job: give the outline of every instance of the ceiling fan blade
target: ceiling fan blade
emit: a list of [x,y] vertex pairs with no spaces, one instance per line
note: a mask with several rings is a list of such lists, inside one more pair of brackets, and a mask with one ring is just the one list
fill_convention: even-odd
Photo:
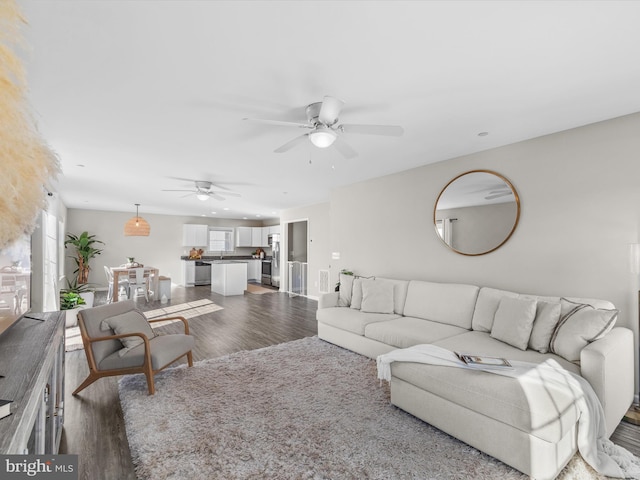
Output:
[[224,201],[225,199],[225,198],[215,193],[210,192],[209,195],[213,198],[220,201]]
[[334,97],[329,96],[325,96],[322,103],[318,116],[318,120],[325,125],[331,126],[337,122],[340,112],[344,104],[344,102]]
[[188,190],[184,189],[178,190],[167,190],[165,189],[160,191],[171,192],[186,192],[197,193],[193,190]]
[[403,128],[399,126],[385,125],[368,125],[348,124],[344,124],[337,128],[346,133],[379,135],[390,136],[402,136],[404,132]]
[[357,152],[343,140],[339,137],[337,137],[333,144],[336,149],[346,159],[350,159],[354,158],[358,156]]
[[255,122],[272,125],[281,126],[293,127],[304,128],[313,128],[313,125],[300,123],[283,121],[252,118],[243,118],[243,120],[248,121]]
[[241,194],[237,194],[239,193],[224,191],[226,192],[217,192],[211,191],[210,194],[214,195],[221,195],[228,196],[241,197]]
[[276,153],[283,153],[293,148],[299,144],[305,142],[309,134],[304,134],[300,136],[299,136],[288,142],[283,145],[275,150],[273,151]]
[[509,191],[505,192],[499,193],[497,193],[489,195],[484,197],[487,200],[489,200],[506,196],[512,195],[513,192]]

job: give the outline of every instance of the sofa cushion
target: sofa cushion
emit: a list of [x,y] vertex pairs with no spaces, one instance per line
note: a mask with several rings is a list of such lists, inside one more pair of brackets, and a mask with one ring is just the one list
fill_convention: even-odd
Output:
[[432,343],[442,339],[463,333],[468,332],[468,330],[455,326],[412,317],[402,317],[383,322],[369,323],[365,328],[365,337],[399,348],[405,348],[419,344]]
[[619,310],[613,309],[598,309],[589,304],[576,303],[562,298],[561,303],[563,314],[559,321],[550,341],[550,351],[559,355],[572,362],[579,362],[582,349],[590,343],[605,336],[614,327]]
[[413,280],[409,282],[403,315],[430,320],[463,328],[470,329],[479,287],[471,285],[439,283]]
[[549,349],[550,340],[560,318],[561,307],[559,303],[542,301],[538,301],[537,304],[536,316],[534,322],[533,327],[529,341],[529,348],[537,351],[541,353],[547,353]]
[[353,284],[355,277],[352,275],[348,275],[341,272],[339,278],[340,283],[339,288],[339,298],[338,305],[343,307],[350,306],[352,297]]
[[333,307],[331,308],[320,309],[316,311],[316,318],[319,322],[360,335],[364,335],[366,326],[371,323],[378,322],[382,322],[400,317],[396,314],[367,313],[344,307]]
[[536,313],[537,301],[532,299],[523,299],[506,297],[501,300],[498,308],[496,312],[491,332],[491,337],[504,342],[521,350],[527,349]]
[[375,281],[387,282],[394,285],[394,313],[401,315],[403,314],[409,281],[392,279],[371,277],[367,278],[363,277],[357,277],[354,281],[352,295],[351,308],[360,310],[363,296],[362,286],[362,282]]
[[479,292],[472,319],[472,329],[476,331],[485,332],[490,332],[492,327],[496,312],[502,298],[518,298],[518,293],[486,287],[482,287]]
[[364,281],[362,284],[362,291],[363,295],[361,305],[361,311],[371,313],[394,313],[394,286],[391,282],[377,281]]
[[[393,362],[392,367],[392,375],[427,391],[489,417],[513,426],[547,441],[558,441],[577,421],[579,413],[573,405],[573,399],[560,392],[548,392],[538,388],[539,392],[524,389],[515,379],[498,375],[488,372],[420,364],[416,363]],[[530,350],[523,351],[493,338],[488,333],[471,331],[440,340],[433,343],[449,350],[464,353],[502,357],[511,360],[518,360],[537,364],[546,361],[554,361],[569,371],[579,374],[581,370],[576,365],[553,354],[543,354]]]

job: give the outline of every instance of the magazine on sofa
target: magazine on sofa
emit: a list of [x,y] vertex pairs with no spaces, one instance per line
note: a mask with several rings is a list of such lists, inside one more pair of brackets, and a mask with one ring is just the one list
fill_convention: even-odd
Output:
[[472,367],[493,368],[513,368],[509,361],[504,358],[486,356],[482,356],[463,353],[454,352],[458,358],[462,361],[467,365]]

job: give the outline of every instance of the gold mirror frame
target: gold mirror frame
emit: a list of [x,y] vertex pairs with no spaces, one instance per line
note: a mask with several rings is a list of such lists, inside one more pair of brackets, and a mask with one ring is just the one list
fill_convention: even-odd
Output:
[[[496,250],[506,243],[510,239],[518,224],[520,215],[521,208],[519,196],[515,188],[509,180],[499,173],[489,170],[480,169],[465,172],[457,176],[447,183],[438,196],[436,200],[433,212],[433,221],[436,234],[441,241],[445,245],[453,251],[459,254],[469,256],[476,256],[488,254]],[[505,183],[513,195],[516,205],[516,212],[512,227],[504,239],[494,247],[481,252],[469,252],[461,251],[448,244],[438,231],[437,218],[438,204],[445,191],[456,181],[463,177],[475,173],[483,173],[496,176],[499,180]]]

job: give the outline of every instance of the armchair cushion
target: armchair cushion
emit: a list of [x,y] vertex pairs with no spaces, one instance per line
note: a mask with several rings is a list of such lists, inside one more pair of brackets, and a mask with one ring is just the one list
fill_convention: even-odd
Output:
[[[112,330],[117,334],[141,333],[145,335],[150,339],[154,338],[155,334],[152,329],[147,320],[141,312],[137,310],[132,310],[103,320],[100,327],[102,331]],[[119,356],[125,355],[128,350],[144,343],[143,339],[138,336],[123,337],[120,340],[124,348],[121,349],[117,352]]]
[[[160,369],[181,356],[185,354],[194,348],[195,342],[194,338],[190,335],[180,334],[169,334],[165,335],[160,335],[150,339],[151,358],[152,368],[156,370]],[[124,349],[124,354],[120,356],[119,352],[115,352],[103,360],[99,365],[99,370],[104,370],[119,369],[142,366],[144,362],[145,348],[143,343],[132,348]]]

